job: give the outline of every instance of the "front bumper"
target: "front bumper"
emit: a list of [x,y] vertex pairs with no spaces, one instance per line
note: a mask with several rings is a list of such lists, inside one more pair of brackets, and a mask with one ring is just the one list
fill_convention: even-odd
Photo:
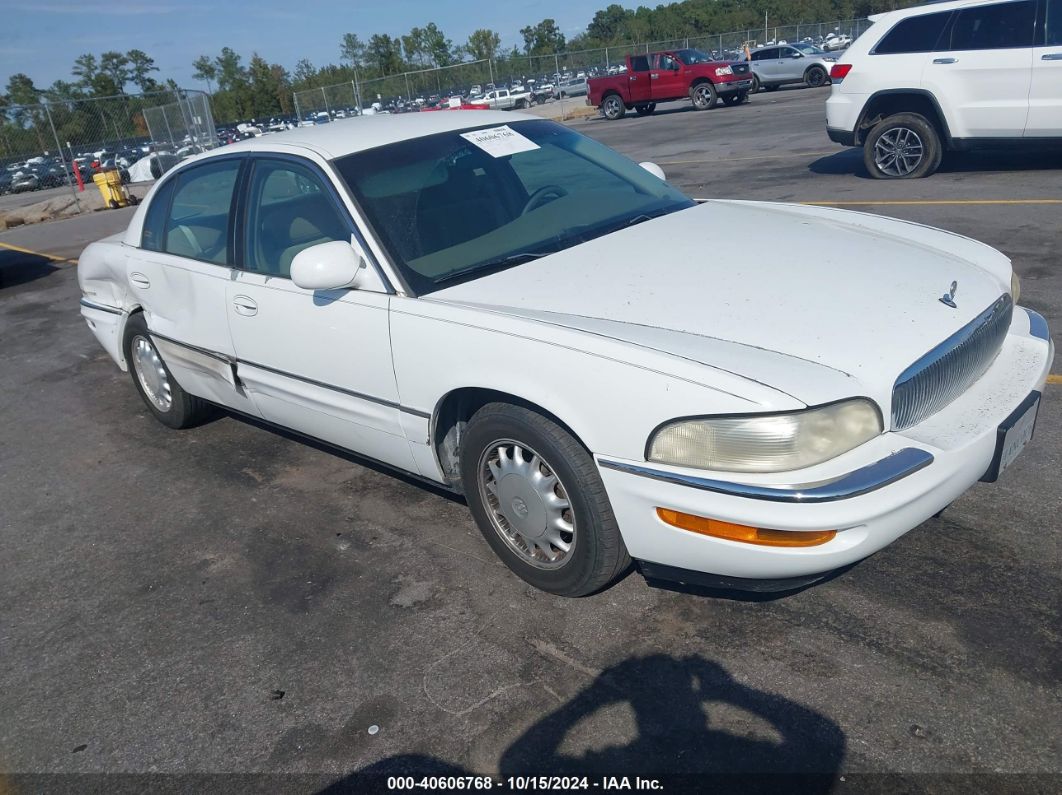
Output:
[[750,76],[749,78],[729,81],[730,82],[719,83],[715,86],[718,94],[722,94],[751,89],[753,85],[753,80]]
[[[597,462],[630,556],[646,562],[732,578],[773,579],[813,577],[854,563],[876,552],[943,509],[981,479],[993,464],[998,427],[1032,392],[1043,390],[1055,350],[1042,318],[1027,310],[1017,313],[999,354],[989,369],[969,390],[938,413],[902,432],[889,432],[835,459],[797,473],[742,476],[740,481],[726,481],[713,473],[599,456]],[[766,547],[697,534],[665,524],[655,513],[658,507],[750,526],[781,530],[838,530],[833,540],[815,547]]]

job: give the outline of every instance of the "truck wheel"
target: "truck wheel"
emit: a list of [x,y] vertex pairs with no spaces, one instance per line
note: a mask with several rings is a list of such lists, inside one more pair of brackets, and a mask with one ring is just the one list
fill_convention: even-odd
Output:
[[603,113],[608,120],[616,120],[621,119],[625,115],[626,109],[622,100],[617,94],[611,94],[603,100],[601,108]]
[[914,179],[928,176],[936,171],[942,159],[943,149],[939,134],[931,123],[921,115],[913,113],[899,113],[885,118],[871,129],[864,142],[864,165],[872,177],[879,179]]
[[826,84],[828,75],[825,70],[820,66],[811,66],[806,72],[804,78],[807,85],[814,88],[820,87]]
[[647,103],[649,104],[636,105],[635,108],[637,115],[642,116],[647,116],[652,114],[656,108],[656,103]]
[[722,97],[724,103],[728,106],[733,106],[745,103],[748,99],[748,91],[740,91],[738,92],[734,92],[727,94]]
[[691,90],[691,100],[696,110],[710,110],[716,106],[718,99],[718,94],[713,84],[709,82],[702,82],[694,86]]
[[525,101],[521,99],[516,101],[514,108],[518,110],[523,110],[526,106]]

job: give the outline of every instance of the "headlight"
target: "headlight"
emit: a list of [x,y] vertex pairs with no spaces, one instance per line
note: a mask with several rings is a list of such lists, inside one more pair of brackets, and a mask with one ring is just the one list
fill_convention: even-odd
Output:
[[715,71],[716,76],[733,75],[733,69],[729,66],[723,66],[725,67],[716,68]]
[[865,398],[857,398],[815,408],[778,414],[680,420],[661,426],[649,440],[647,459],[660,463],[702,469],[766,473],[798,469],[826,461],[852,449],[883,432],[882,416],[875,403]]
[[1018,304],[1020,296],[1020,281],[1018,275],[1012,271],[1011,282],[1011,297],[1014,304]]

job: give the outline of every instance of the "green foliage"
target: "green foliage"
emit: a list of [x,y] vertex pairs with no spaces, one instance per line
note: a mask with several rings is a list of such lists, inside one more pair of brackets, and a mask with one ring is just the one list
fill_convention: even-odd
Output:
[[565,36],[560,31],[555,20],[547,17],[536,25],[523,28],[520,32],[524,42],[524,52],[528,55],[538,55],[559,53],[564,51],[566,46]]

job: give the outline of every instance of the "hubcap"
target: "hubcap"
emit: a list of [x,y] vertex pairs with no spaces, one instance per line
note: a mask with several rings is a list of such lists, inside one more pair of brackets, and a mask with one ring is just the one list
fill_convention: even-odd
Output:
[[132,350],[133,366],[143,391],[153,405],[161,412],[168,412],[172,406],[172,395],[171,386],[165,368],[153,344],[146,337],[138,336],[133,339]]
[[606,113],[611,116],[612,115],[618,115],[619,106],[619,102],[614,96],[608,100],[606,108]]
[[887,131],[880,136],[874,145],[874,158],[876,166],[884,173],[891,176],[904,176],[917,169],[924,156],[924,146],[922,140],[914,130],[902,126]]
[[576,529],[573,511],[566,489],[553,469],[539,454],[524,444],[506,439],[491,442],[481,456],[478,468],[480,493],[495,531],[525,562],[539,569],[557,569],[568,561],[576,545]]
[[710,100],[710,90],[702,86],[696,90],[695,95],[700,105],[707,105]]

